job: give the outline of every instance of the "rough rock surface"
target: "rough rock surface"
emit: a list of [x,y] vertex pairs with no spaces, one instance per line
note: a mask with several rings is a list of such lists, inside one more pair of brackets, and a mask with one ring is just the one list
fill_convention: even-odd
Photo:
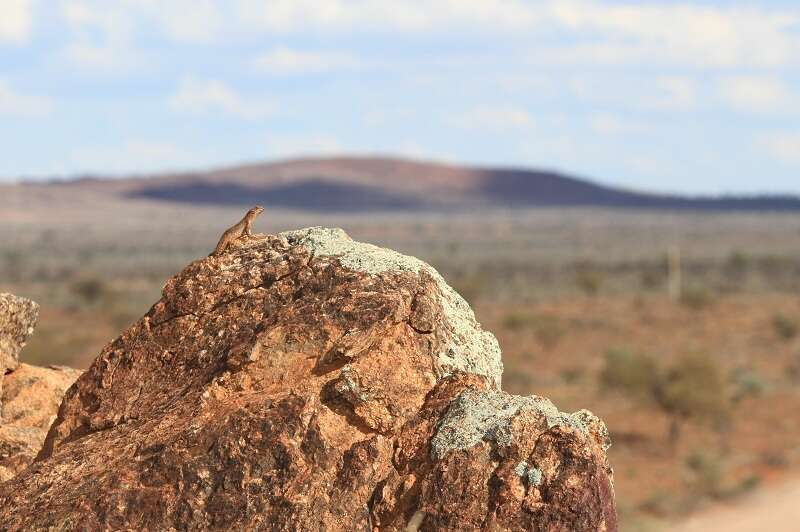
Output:
[[19,354],[28,338],[33,332],[39,313],[39,306],[31,300],[6,293],[0,293],[0,376],[17,368],[19,364]]
[[80,371],[64,368],[42,368],[19,363],[19,354],[33,330],[38,317],[38,305],[27,299],[4,293],[0,295],[0,483],[8,480],[30,463],[40,450],[50,425],[55,418],[65,390],[78,378]]
[[0,483],[8,480],[34,460],[42,446],[49,428],[55,418],[64,393],[80,375],[81,371],[69,368],[55,366],[46,368],[23,364],[0,380],[3,384],[0,396]]
[[22,363],[14,372],[5,375],[0,405],[0,419],[3,424],[10,424],[26,427],[34,427],[47,431],[55,419],[65,391],[72,385],[82,372],[78,370],[62,366],[39,367]]
[[350,240],[342,231],[314,228],[244,242],[227,254],[195,261],[166,283],[162,297],[145,316],[105,348],[66,395],[36,462],[0,487],[0,530],[40,529],[389,530],[617,530],[610,471],[606,457],[607,433],[601,421],[588,412],[561,414],[547,399],[514,397],[499,391],[502,368],[496,339],[479,327],[468,305],[430,267],[416,259]]

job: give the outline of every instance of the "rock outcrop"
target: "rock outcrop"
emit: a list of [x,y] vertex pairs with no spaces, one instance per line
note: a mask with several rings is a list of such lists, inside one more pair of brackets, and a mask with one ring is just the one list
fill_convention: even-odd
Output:
[[105,348],[67,393],[36,462],[0,487],[0,528],[12,530],[44,529],[345,530],[617,530],[611,475],[605,452],[609,439],[603,423],[589,412],[561,413],[544,397],[514,397],[499,390],[502,368],[497,341],[476,322],[471,309],[431,267],[416,259],[349,239],[341,230],[313,228],[242,242],[229,254],[197,260],[167,282],[161,298],[146,315]]
[[5,293],[0,296],[0,483],[8,480],[34,460],[41,448],[48,430],[55,417],[65,391],[80,375],[81,371],[60,367],[43,368],[19,363],[19,355],[26,341],[33,331],[38,317],[38,305],[30,300]]

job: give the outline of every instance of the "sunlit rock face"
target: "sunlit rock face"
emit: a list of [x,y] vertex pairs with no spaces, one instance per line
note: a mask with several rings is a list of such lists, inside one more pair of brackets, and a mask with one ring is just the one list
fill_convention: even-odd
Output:
[[80,528],[274,530],[616,530],[616,521],[610,471],[605,452],[608,441],[604,424],[590,413],[563,414],[544,398],[511,396],[500,391],[502,368],[497,340],[478,325],[470,308],[432,267],[412,257],[354,241],[339,229],[311,228],[239,242],[228,254],[197,260],[167,282],[161,298],[147,314],[106,347],[66,395],[36,462],[0,487],[0,522],[9,529]]

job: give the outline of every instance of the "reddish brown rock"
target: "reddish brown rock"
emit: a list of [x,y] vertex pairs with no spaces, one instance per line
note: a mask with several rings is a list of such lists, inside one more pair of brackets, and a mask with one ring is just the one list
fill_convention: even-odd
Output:
[[141,319],[107,347],[67,393],[37,461],[0,488],[0,528],[12,530],[42,529],[393,530],[414,529],[616,530],[614,503],[605,451],[607,436],[603,423],[589,413],[562,414],[546,399],[513,397],[498,390],[502,368],[495,338],[480,328],[467,304],[428,266],[418,260],[350,240],[342,231],[317,228],[268,237],[241,245],[231,253],[196,261],[166,283],[161,300]]
[[61,366],[39,367],[22,363],[14,372],[5,376],[3,385],[0,418],[3,424],[10,424],[26,427],[33,427],[47,430],[55,418],[65,392],[83,372],[79,370]]
[[55,418],[64,393],[81,374],[79,370],[57,366],[46,368],[21,364],[16,370],[6,375],[0,380],[3,384],[0,396],[0,483],[8,480],[30,463],[40,450],[50,425]]

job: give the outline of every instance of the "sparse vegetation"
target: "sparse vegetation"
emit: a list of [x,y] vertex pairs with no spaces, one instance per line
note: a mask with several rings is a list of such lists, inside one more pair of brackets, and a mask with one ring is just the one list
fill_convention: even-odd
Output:
[[516,332],[525,331],[532,331],[540,345],[546,349],[551,349],[556,346],[563,336],[565,332],[565,327],[557,317],[550,315],[536,315],[530,312],[524,311],[513,311],[505,315],[502,322],[504,328],[510,331]]
[[649,356],[622,350],[612,350],[607,353],[605,366],[600,375],[601,384],[607,389],[615,389],[621,391],[636,401],[642,401],[656,406],[669,416],[670,420],[668,436],[669,441],[674,444],[678,441],[684,423],[690,419],[703,420],[713,420],[726,417],[728,413],[728,405],[721,371],[717,363],[709,356],[698,354],[681,355],[673,364],[663,367]]
[[737,403],[746,398],[751,397],[760,397],[765,393],[768,385],[763,377],[756,371],[750,368],[738,367],[732,371],[729,379],[733,388],[732,397],[733,402]]
[[71,285],[71,291],[84,303],[88,305],[96,304],[100,299],[107,295],[108,291],[107,284],[101,278],[95,277],[86,277],[76,281]]
[[[723,493],[756,478],[761,468],[790,474],[800,466],[800,455],[784,451],[787,442],[800,441],[800,428],[790,420],[800,408],[800,330],[791,338],[775,326],[776,315],[800,324],[796,294],[800,292],[800,236],[795,216],[765,215],[757,220],[730,214],[697,219],[604,211],[579,212],[515,211],[513,228],[496,239],[491,227],[509,221],[508,213],[474,217],[419,215],[426,220],[413,231],[406,218],[322,217],[274,212],[258,230],[270,232],[309,225],[342,226],[355,238],[388,246],[433,262],[441,274],[472,304],[479,322],[499,336],[506,368],[502,386],[513,393],[546,395],[567,412],[588,407],[607,422],[615,445],[610,449],[618,501],[632,513],[626,527],[644,510],[667,517],[690,509],[686,500],[675,494],[697,475],[684,463],[690,449],[702,449],[724,461]],[[145,215],[133,209],[114,210],[114,217],[97,221],[98,213],[64,216],[64,212],[40,213],[51,233],[26,223],[0,223],[0,289],[31,297],[44,305],[38,328],[22,355],[23,361],[41,364],[56,363],[86,367],[103,346],[144,313],[157,298],[164,281],[180,267],[209,252],[226,222],[241,216],[239,209],[221,210],[195,208],[176,214],[173,206],[153,206]],[[656,401],[653,382],[662,383],[682,353],[705,353],[718,371],[711,371],[711,390],[722,388],[722,393],[710,393],[701,377],[691,382],[682,374],[672,388],[695,387],[700,395],[710,394],[734,422],[727,433],[717,433],[704,415],[681,418],[676,448],[668,448],[663,424],[677,416]],[[691,234],[691,245],[682,248],[686,296],[679,307],[667,300],[665,250],[675,234]],[[602,282],[591,299],[575,278],[580,270],[599,272]],[[620,393],[586,393],[605,371],[609,386]],[[614,346],[625,346],[613,370],[603,356]],[[574,229],[586,224],[587,215],[593,217],[591,239]],[[733,272],[745,272],[746,283],[733,282]],[[99,281],[100,286],[78,287],[86,279]],[[750,464],[754,471],[737,471],[737,464]],[[615,231],[625,221],[625,237]],[[693,286],[703,287],[698,299]],[[88,220],[95,229],[87,236]],[[703,313],[686,313],[691,306]]]
[[604,278],[602,273],[593,269],[581,269],[576,276],[576,284],[583,293],[588,296],[596,296],[599,292],[603,284]]
[[777,314],[773,317],[772,324],[774,329],[779,338],[786,341],[789,341],[795,338],[800,330],[800,326],[797,321],[783,314]]
[[601,384],[607,389],[619,390],[636,400],[653,400],[656,389],[659,385],[660,371],[654,359],[650,356],[619,349],[611,349],[606,354],[605,365],[600,374]]
[[708,308],[713,302],[713,295],[708,288],[697,286],[691,286],[682,290],[680,302],[686,307],[698,311]]

